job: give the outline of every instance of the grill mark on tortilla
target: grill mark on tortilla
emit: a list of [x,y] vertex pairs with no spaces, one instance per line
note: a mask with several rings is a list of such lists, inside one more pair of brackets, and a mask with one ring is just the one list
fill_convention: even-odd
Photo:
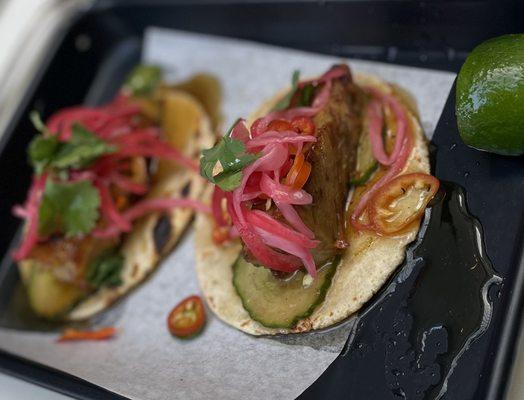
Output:
[[138,272],[139,272],[139,268],[138,264],[134,263],[136,264],[133,264],[132,272],[131,273],[131,277],[134,278],[135,278]]
[[169,239],[171,235],[173,228],[171,224],[171,220],[169,214],[162,214],[158,219],[155,225],[153,232],[153,239],[156,250],[158,254],[161,254]]
[[191,181],[188,181],[184,186],[181,191],[181,196],[185,198],[186,197],[189,195],[191,187]]

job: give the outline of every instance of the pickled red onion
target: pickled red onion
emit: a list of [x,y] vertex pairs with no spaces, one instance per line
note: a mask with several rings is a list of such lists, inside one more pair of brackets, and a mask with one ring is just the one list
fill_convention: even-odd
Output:
[[[76,182],[86,180],[93,182],[100,195],[102,220],[112,225],[105,229],[99,229],[92,233],[104,237],[116,236],[131,229],[131,221],[146,213],[176,207],[188,207],[205,212],[209,211],[208,207],[194,200],[182,199],[156,199],[138,203],[123,213],[118,212],[108,186],[113,185],[128,193],[143,195],[148,191],[148,185],[134,182],[123,173],[130,169],[130,157],[154,157],[172,160],[192,170],[198,170],[197,163],[166,143],[160,140],[158,129],[138,129],[134,119],[140,112],[140,107],[132,103],[128,97],[120,95],[107,105],[100,107],[72,107],[61,110],[50,117],[47,122],[47,130],[62,142],[71,139],[73,123],[79,123],[98,136],[117,147],[116,153],[102,156],[91,166],[81,169],[69,171],[68,182]],[[17,216],[26,220],[26,230],[20,247],[12,254],[16,261],[26,258],[38,240],[38,217],[40,201],[48,173],[42,175],[34,177],[25,207],[15,206],[12,212]]]
[[102,129],[119,118],[121,124],[119,125],[124,126],[129,123],[129,119],[140,112],[140,108],[134,105],[122,102],[118,104],[111,104],[107,106],[98,108],[78,106],[64,109],[52,115],[48,120],[46,125],[50,132],[59,135],[60,140],[68,140],[71,136],[71,128],[74,123],[80,123],[90,130],[95,131],[100,134],[102,130],[105,134],[100,136],[106,137],[109,130]]
[[131,224],[119,213],[117,208],[114,202],[108,187],[106,185],[98,183],[96,186],[99,192],[100,196],[101,204],[100,208],[103,214],[107,219],[110,224],[114,224],[116,228],[122,231],[129,231],[131,228]]
[[110,139],[110,143],[117,145],[119,148],[117,155],[121,157],[137,156],[162,158],[172,160],[185,167],[194,171],[199,170],[198,164],[192,159],[186,156],[177,149],[160,140],[156,134],[154,129],[147,129],[149,130],[135,131],[128,134],[120,135],[114,138]]
[[301,233],[294,230],[273,218],[267,213],[260,210],[253,210],[249,211],[246,211],[246,217],[247,221],[257,228],[259,228],[275,236],[291,241],[300,246],[310,249],[315,248],[319,242],[311,239]]
[[13,252],[13,258],[15,261],[19,261],[27,257],[32,249],[37,243],[39,239],[38,234],[38,224],[39,220],[38,216],[39,212],[39,204],[46,184],[48,173],[44,173],[39,176],[34,176],[32,184],[29,193],[27,201],[24,208],[26,216],[25,217],[27,221],[26,230],[21,245]]
[[288,149],[283,144],[269,144],[263,151],[264,155],[248,166],[243,171],[242,181],[239,187],[234,190],[232,196],[232,204],[235,210],[239,220],[242,224],[246,224],[246,222],[241,208],[242,196],[244,190],[247,182],[252,173],[256,171],[272,171],[280,168],[288,159]]
[[264,194],[260,191],[255,189],[256,190],[252,190],[246,189],[242,195],[241,201],[248,201],[253,200],[263,195]]
[[14,205],[12,209],[12,213],[13,215],[24,219],[29,217],[29,213],[27,212],[25,208],[20,205]]
[[[249,132],[241,120],[232,130],[231,137],[244,142],[248,151],[260,151],[262,156],[244,169],[241,184],[232,192],[223,193],[227,200],[227,209],[232,221],[232,225],[253,257],[264,266],[276,270],[290,272],[304,266],[314,278],[317,273],[311,250],[320,243],[314,239],[314,234],[302,221],[294,206],[311,204],[313,200],[311,195],[303,190],[296,190],[279,182],[281,176],[285,176],[293,163],[293,155],[302,151],[304,143],[311,143],[317,140],[314,135],[302,135],[293,130],[285,131],[268,130],[268,126],[275,119],[290,121],[297,117],[313,118],[328,102],[332,86],[332,80],[348,73],[346,68],[333,68],[314,82],[323,85],[310,107],[299,107],[271,113],[254,121]],[[257,199],[273,201],[282,214],[284,222],[280,222],[264,211],[257,209],[248,209],[246,202]],[[222,195],[216,188],[213,198],[213,207],[218,209],[219,198],[221,203]],[[219,226],[223,221],[222,214],[215,217]]]
[[[369,122],[369,133],[372,146],[373,155],[380,164],[387,166],[392,165],[399,156],[406,132],[407,122],[405,114],[399,102],[392,95],[382,95],[376,91],[371,92],[376,98],[370,101],[366,114]],[[396,118],[396,134],[394,148],[390,155],[386,155],[382,135],[383,120],[381,107],[381,103],[386,103],[390,106],[394,113]]]
[[273,180],[266,174],[263,174],[260,184],[261,192],[273,200],[284,204],[303,205],[311,204],[313,201],[312,196],[308,193],[301,189],[297,190]]
[[281,132],[273,131],[268,131],[252,139],[247,142],[247,146],[248,150],[252,150],[261,147],[265,146],[272,143],[287,144],[305,143],[306,142],[312,143],[317,141],[316,137],[311,135],[300,135],[299,133],[292,131],[285,131]]
[[371,224],[361,223],[360,218],[365,210],[368,202],[379,189],[399,174],[404,168],[411,153],[413,146],[413,137],[408,125],[406,132],[398,157],[384,175],[370,188],[363,194],[353,212],[350,219],[352,225],[359,230],[368,229],[372,229]]
[[130,178],[122,175],[117,172],[115,172],[110,175],[108,180],[116,186],[124,191],[134,194],[139,195],[143,195],[147,193],[149,189],[148,185],[135,182]]
[[[211,213],[211,209],[199,201],[191,199],[159,198],[155,199],[148,199],[140,201],[126,210],[121,214],[122,218],[129,223],[141,217],[150,213],[155,212],[170,210],[174,208],[189,208],[204,213]],[[131,229],[125,230],[113,225],[109,226],[109,227],[93,231],[93,236],[100,238],[107,238],[119,236],[120,233],[129,231]]]
[[289,121],[294,118],[299,117],[313,117],[328,103],[332,85],[332,79],[339,78],[347,74],[347,69],[340,67],[335,67],[328,71],[319,78],[311,81],[303,82],[303,84],[312,82],[319,83],[324,83],[324,85],[320,92],[317,94],[310,107],[298,107],[280,111],[275,111],[262,118],[257,119],[252,125],[251,130],[251,137],[254,138],[265,132],[270,122],[276,119],[281,119]]
[[[239,121],[233,128],[230,136],[245,143],[247,151],[263,153],[261,157],[251,164],[244,168],[241,183],[233,192],[224,193],[232,223],[231,231],[237,233],[243,241],[247,249],[258,263],[275,270],[290,272],[304,266],[314,278],[317,273],[311,250],[320,243],[314,239],[314,234],[304,223],[293,206],[312,204],[313,198],[303,190],[296,190],[280,183],[280,177],[287,174],[293,163],[294,154],[302,153],[303,144],[317,141],[314,135],[300,135],[295,130],[279,131],[268,129],[269,124],[276,119],[290,121],[297,117],[312,118],[326,105],[329,100],[333,79],[347,75],[347,68],[338,67],[332,69],[316,80],[314,84],[323,84],[310,107],[299,107],[271,113],[254,121],[248,131],[243,121]],[[274,203],[284,218],[282,223],[264,211],[248,206],[253,199],[253,206],[266,200]],[[217,204],[221,205],[222,194],[216,190],[213,196],[213,208],[218,208]],[[223,216],[219,215],[216,219],[219,226],[223,221]]]
[[[256,259],[265,266],[273,269],[285,272],[292,272],[299,268],[301,264],[300,259],[292,255],[278,252],[270,247],[263,241],[261,236],[254,231],[254,227],[243,222],[239,218],[232,203],[232,195],[229,191],[226,195],[229,214],[232,220],[233,226],[244,243],[249,250]],[[245,212],[245,205],[241,204],[241,212]]]
[[316,278],[317,272],[315,264],[312,256],[309,249],[299,246],[296,242],[280,237],[278,237],[273,234],[262,229],[263,228],[255,227],[257,233],[262,237],[266,244],[273,247],[278,248],[300,259],[302,263],[310,275],[314,278]]
[[345,66],[337,65],[331,68],[327,71],[319,78],[302,81],[298,84],[298,87],[301,88],[308,84],[314,83],[312,84],[318,83],[327,82],[337,78],[341,78],[349,72]]

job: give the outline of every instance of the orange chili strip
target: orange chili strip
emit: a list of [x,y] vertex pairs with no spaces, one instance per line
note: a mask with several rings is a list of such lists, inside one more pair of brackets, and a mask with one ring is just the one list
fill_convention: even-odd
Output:
[[297,190],[303,187],[307,181],[311,172],[311,164],[305,160],[305,156],[301,153],[296,155],[292,166],[290,170],[286,176],[284,182],[287,185],[292,187]]
[[92,331],[84,330],[79,330],[72,328],[65,329],[61,336],[58,340],[58,342],[75,341],[94,341],[111,339],[115,336],[117,332],[116,328],[112,327],[104,327],[97,330],[90,330]]
[[289,171],[284,180],[284,183],[289,186],[291,186],[296,179],[301,168],[304,163],[305,159],[302,153],[295,155],[295,157],[293,163]]
[[292,184],[291,186],[295,189],[300,189],[304,186],[308,179],[310,175],[312,167],[310,163],[306,161],[305,161],[297,176],[295,180]]

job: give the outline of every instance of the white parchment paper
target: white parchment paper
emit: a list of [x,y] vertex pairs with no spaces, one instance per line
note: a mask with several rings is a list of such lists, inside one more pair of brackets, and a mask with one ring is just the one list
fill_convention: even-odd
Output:
[[[339,353],[347,337],[349,325],[329,332],[288,338],[254,338],[230,328],[210,314],[204,334],[193,340],[183,341],[173,339],[166,328],[166,318],[171,308],[185,296],[199,292],[194,266],[193,234],[190,230],[173,254],[168,257],[152,277],[107,316],[120,332],[117,338],[108,342],[56,344],[56,334],[33,333],[0,329],[0,348],[67,372],[132,399],[254,399],[267,398],[294,399],[318,378]],[[238,116],[246,116],[259,104],[287,84],[294,69],[300,69],[304,76],[320,74],[333,63],[347,60],[257,44],[249,42],[153,28],[148,30],[144,44],[144,61],[161,65],[173,80],[183,79],[197,72],[208,72],[217,76],[223,84],[225,127],[229,126]],[[425,132],[431,137],[454,79],[451,73],[350,60],[350,64],[354,70],[376,74],[409,89],[417,99]]]

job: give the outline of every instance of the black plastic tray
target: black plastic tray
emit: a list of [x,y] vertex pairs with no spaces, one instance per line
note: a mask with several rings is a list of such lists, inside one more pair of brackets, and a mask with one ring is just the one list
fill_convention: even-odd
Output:
[[[242,38],[329,54],[456,71],[474,45],[489,37],[505,33],[524,31],[523,3],[500,3],[485,1],[429,2],[380,1],[262,2],[219,1],[176,2],[144,1],[99,1],[91,9],[79,13],[60,36],[25,96],[23,103],[0,141],[0,169],[3,175],[0,190],[0,214],[3,224],[0,239],[0,253],[5,255],[19,227],[19,222],[10,215],[11,206],[24,198],[31,175],[23,154],[33,132],[28,121],[28,112],[36,108],[45,116],[62,107],[83,102],[96,103],[109,99],[119,86],[125,74],[140,58],[141,41],[144,29],[150,25]],[[496,270],[504,280],[495,302],[493,319],[488,331],[463,355],[450,381],[447,399],[502,399],[513,357],[515,341],[520,325],[523,300],[524,269],[522,263],[524,168],[523,158],[500,157],[474,151],[462,145],[457,135],[453,110],[453,96],[450,97],[433,141],[437,145],[436,172],[439,178],[458,183],[466,188],[470,210],[483,224],[487,250]],[[401,399],[403,394],[381,389],[384,372],[375,368],[376,357],[364,357],[358,362],[361,367],[358,374],[352,366],[356,361],[341,355],[322,377],[303,394],[304,398]],[[0,351],[0,370],[78,398],[120,398],[114,394],[83,380]],[[0,303],[17,277],[16,273],[4,265],[0,273]],[[380,358],[380,348],[371,353]]]

